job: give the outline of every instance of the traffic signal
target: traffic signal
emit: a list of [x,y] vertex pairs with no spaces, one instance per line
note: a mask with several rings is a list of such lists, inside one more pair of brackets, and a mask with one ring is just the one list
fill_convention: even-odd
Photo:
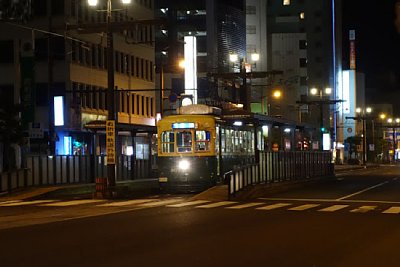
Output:
[[325,127],[321,127],[320,130],[323,134],[324,133],[326,132],[326,128]]

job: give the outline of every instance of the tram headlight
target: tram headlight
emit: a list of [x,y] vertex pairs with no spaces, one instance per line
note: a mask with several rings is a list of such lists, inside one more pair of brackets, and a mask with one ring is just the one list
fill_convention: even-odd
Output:
[[178,164],[178,168],[183,171],[185,171],[189,169],[190,165],[189,161],[187,160],[180,160]]

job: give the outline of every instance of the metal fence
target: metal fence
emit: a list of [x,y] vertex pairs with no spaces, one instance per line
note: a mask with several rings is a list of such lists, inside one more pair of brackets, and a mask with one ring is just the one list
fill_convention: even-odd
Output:
[[[85,156],[71,155],[66,156],[62,155],[53,156],[41,155],[32,155],[25,158],[27,168],[10,172],[0,173],[0,192],[11,191],[20,188],[43,185],[71,184],[78,183],[93,183],[96,177],[106,177],[107,171],[106,156],[93,156],[89,155]],[[144,179],[152,177],[150,160],[139,160],[131,156],[120,155],[116,167],[116,180],[119,181],[125,180]]]
[[334,175],[334,167],[332,161],[332,156],[330,152],[322,152],[318,151],[314,152],[305,152],[301,151],[291,152],[260,152],[259,163],[248,164],[235,169],[227,173],[228,191],[228,196],[234,196],[236,192],[240,191],[250,185],[288,181],[303,180],[316,177],[329,176]]

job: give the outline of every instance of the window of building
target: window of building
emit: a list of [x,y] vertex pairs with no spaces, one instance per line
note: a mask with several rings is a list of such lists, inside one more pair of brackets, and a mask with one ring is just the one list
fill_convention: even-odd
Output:
[[131,67],[130,68],[130,75],[133,76],[134,76],[135,64],[135,58],[134,56],[130,56],[131,59],[130,60]]
[[283,0],[283,5],[286,6],[290,5],[291,3],[291,1],[289,0]]
[[308,77],[306,76],[301,76],[300,79],[300,86],[307,86]]
[[140,105],[141,107],[140,99],[140,95],[136,95],[136,115],[140,115]]
[[4,41],[0,41],[0,52],[1,50],[0,57],[0,63],[13,63],[14,61],[14,44],[13,40],[8,40]]
[[256,7],[254,6],[246,6],[246,14],[253,15],[251,14],[256,14]]
[[305,13],[304,12],[300,12],[299,17],[301,20],[305,19]]
[[256,26],[254,25],[247,25],[246,28],[246,33],[249,34],[256,34]]
[[46,16],[47,14],[47,1],[45,0],[36,0],[32,2],[32,7],[34,15],[35,16]]
[[299,49],[306,49],[307,47],[307,41],[305,40],[299,40]]
[[307,59],[305,58],[300,58],[299,61],[299,66],[302,67],[307,67]]

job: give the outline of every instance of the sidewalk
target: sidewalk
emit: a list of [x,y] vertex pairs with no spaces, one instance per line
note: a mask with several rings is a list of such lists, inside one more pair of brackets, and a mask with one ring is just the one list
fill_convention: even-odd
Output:
[[[28,200],[40,198],[69,199],[84,199],[93,198],[96,188],[95,182],[88,184],[75,184],[47,186],[33,187],[24,189],[0,196],[0,201]],[[152,178],[150,179],[146,179],[123,181],[117,182],[115,189],[116,194],[115,198],[127,198],[142,197],[146,195],[156,194],[160,193],[158,178]]]

